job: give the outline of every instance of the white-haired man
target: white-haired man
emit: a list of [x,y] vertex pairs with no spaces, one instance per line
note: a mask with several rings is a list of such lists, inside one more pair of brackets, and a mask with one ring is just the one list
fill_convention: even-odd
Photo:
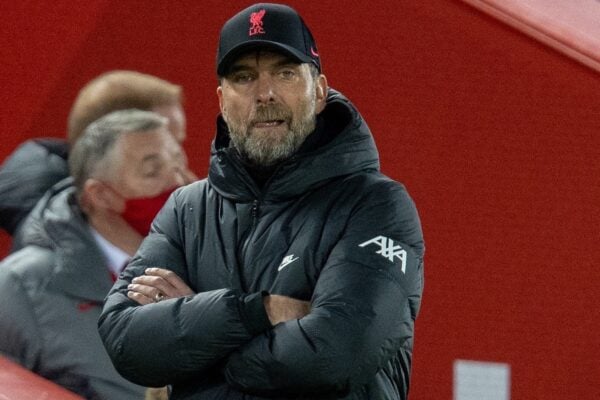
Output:
[[144,399],[144,388],[124,380],[114,369],[97,333],[97,323],[103,300],[119,273],[138,247],[139,237],[147,234],[153,219],[172,191],[183,183],[181,164],[177,159],[182,149],[167,129],[167,119],[155,113],[136,110],[125,110],[108,114],[89,126],[73,147],[69,158],[70,176],[50,189],[23,223],[23,248],[5,259],[0,266],[0,354],[10,357],[25,367],[89,399]]

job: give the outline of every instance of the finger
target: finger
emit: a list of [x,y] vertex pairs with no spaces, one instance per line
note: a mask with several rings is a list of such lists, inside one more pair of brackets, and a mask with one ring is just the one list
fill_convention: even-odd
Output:
[[162,298],[170,298],[161,291],[152,286],[143,285],[139,284],[128,284],[128,290],[133,293],[137,293],[146,297],[153,303],[158,296]]
[[132,291],[128,291],[127,294],[128,298],[132,299],[133,300],[142,305],[146,305],[149,304],[154,303],[154,301],[140,293]]
[[133,279],[131,284],[137,284],[149,287],[156,289],[155,294],[157,290],[169,297],[179,297],[180,295],[178,289],[172,285],[167,281],[159,276],[155,276],[143,275]]
[[155,268],[147,268],[144,273],[149,276],[153,276],[160,277],[166,281],[174,287],[178,288],[182,288],[184,286],[188,286],[172,271],[167,269],[159,268],[153,267]]
[[146,275],[151,276],[157,276],[162,278],[166,281],[172,286],[176,289],[180,296],[194,294],[194,291],[176,274],[173,271],[161,268],[149,268],[145,270]]

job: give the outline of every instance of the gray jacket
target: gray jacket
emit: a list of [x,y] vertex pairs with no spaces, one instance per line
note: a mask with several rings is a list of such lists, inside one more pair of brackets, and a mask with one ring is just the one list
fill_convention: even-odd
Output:
[[144,388],[128,382],[116,373],[102,344],[96,329],[103,299],[110,289],[113,280],[108,269],[104,267],[105,258],[97,246],[87,224],[74,200],[74,191],[69,181],[63,181],[51,189],[42,199],[23,224],[23,233],[26,246],[5,259],[0,265],[0,353],[14,360],[29,369],[89,399],[143,399]]

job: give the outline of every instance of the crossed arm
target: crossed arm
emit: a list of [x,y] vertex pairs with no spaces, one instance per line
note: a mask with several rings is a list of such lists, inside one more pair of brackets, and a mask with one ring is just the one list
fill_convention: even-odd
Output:
[[[172,271],[165,269],[155,267],[146,269],[144,275],[134,278],[128,286],[127,296],[141,305],[145,305],[168,299],[179,298],[196,294],[179,276]],[[291,320],[302,318],[310,312],[310,303],[285,296],[277,295],[268,295],[263,298],[263,303],[268,317],[271,324],[274,325]]]
[[[393,356],[412,332],[402,329],[410,317],[406,296],[391,274],[360,264],[349,265],[341,261],[325,272],[316,287],[313,304],[283,296],[273,295],[265,296],[262,300],[272,327],[267,334],[258,334],[228,352],[222,370],[228,383],[241,391],[261,395],[308,395],[315,399],[330,394],[343,395],[368,382],[388,359]],[[154,302],[153,298],[158,290],[165,294],[165,299],[189,295],[191,289],[171,271],[155,268],[146,270],[146,275],[138,277],[130,287],[128,296],[152,307]],[[356,294],[362,291],[364,295],[357,299]],[[417,268],[416,263],[411,263],[410,268]],[[397,318],[398,314],[404,314],[404,318]],[[388,300],[399,299],[398,303]],[[369,290],[369,285],[377,290]]]

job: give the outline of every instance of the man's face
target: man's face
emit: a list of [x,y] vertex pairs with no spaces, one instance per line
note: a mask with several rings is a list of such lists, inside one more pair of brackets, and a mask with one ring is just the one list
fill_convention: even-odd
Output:
[[112,177],[111,182],[120,195],[127,199],[146,197],[153,197],[175,187],[183,184],[181,173],[181,163],[182,149],[170,133],[164,128],[159,128],[148,132],[121,135],[115,144],[111,158]]
[[259,165],[267,166],[290,157],[300,146],[315,127],[316,116],[325,107],[326,81],[323,75],[312,78],[308,64],[297,64],[281,54],[261,51],[242,56],[234,62],[228,75],[224,77],[217,91],[222,115],[229,128],[231,139],[235,147],[250,160]]

